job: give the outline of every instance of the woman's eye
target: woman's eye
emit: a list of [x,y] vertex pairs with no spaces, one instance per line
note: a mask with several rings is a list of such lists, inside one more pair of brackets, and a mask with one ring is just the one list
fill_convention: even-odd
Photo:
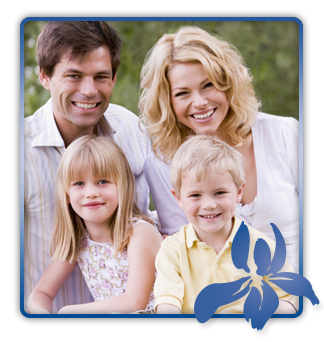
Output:
[[187,94],[188,93],[184,91],[182,92],[177,93],[176,92],[175,97],[178,97],[183,96]]
[[208,88],[213,86],[214,85],[210,82],[208,83],[204,86],[204,88]]

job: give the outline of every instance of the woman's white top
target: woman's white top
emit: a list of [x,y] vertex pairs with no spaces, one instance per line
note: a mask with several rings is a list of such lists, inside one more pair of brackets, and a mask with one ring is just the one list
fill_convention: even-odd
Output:
[[[255,122],[252,126],[252,132],[257,175],[257,195],[253,202],[246,205],[238,204],[235,212],[238,217],[254,228],[262,232],[270,238],[275,239],[270,223],[274,223],[280,230],[285,240],[287,249],[287,256],[295,270],[298,270],[299,240],[299,170],[298,166],[299,156],[299,125],[296,119],[288,117],[283,117],[259,113]],[[152,152],[147,158],[144,168],[145,173],[156,210],[160,221],[162,233],[171,235],[179,230],[181,226],[188,223],[183,211],[178,206],[171,192],[170,175],[170,163],[166,164],[154,156]]]

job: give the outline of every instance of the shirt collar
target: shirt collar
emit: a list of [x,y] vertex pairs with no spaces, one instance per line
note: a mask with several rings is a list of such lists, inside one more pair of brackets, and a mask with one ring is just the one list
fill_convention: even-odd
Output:
[[[32,147],[43,146],[52,146],[65,148],[65,144],[56,124],[52,108],[52,99],[49,99],[43,108],[43,112],[41,116],[39,129],[32,143]],[[100,127],[98,127],[98,136],[103,134]],[[112,125],[108,123],[112,130],[115,135],[116,131]],[[108,119],[104,116],[106,120]]]
[[[186,243],[188,248],[191,248],[193,245],[195,241],[200,242],[200,241],[196,233],[192,224],[193,223],[189,223],[186,230]],[[231,244],[232,244],[234,238],[239,228],[242,221],[236,217],[236,215],[233,216],[234,222],[233,227],[230,235],[226,243]]]
[[43,146],[48,146],[65,147],[64,142],[56,125],[52,109],[52,101],[50,98],[44,106],[43,105],[43,110],[40,117],[40,123],[38,132],[33,140],[32,147]]
[[234,218],[234,222],[233,226],[232,231],[227,241],[231,244],[232,244],[234,238],[242,222],[242,220],[238,219],[235,214],[233,217]]
[[186,229],[186,239],[187,247],[190,248],[192,247],[195,241],[200,241],[199,238],[198,238],[193,226],[192,223],[189,223]]

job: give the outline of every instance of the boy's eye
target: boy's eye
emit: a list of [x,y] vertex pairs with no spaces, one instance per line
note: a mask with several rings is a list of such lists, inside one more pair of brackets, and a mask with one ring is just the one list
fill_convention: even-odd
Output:
[[226,193],[225,191],[219,191],[214,194],[218,195],[222,195]]
[[200,194],[191,194],[190,197],[192,197],[196,198],[200,197]]

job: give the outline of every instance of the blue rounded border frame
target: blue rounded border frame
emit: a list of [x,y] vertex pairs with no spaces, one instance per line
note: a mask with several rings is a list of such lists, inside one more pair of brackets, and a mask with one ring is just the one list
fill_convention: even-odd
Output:
[[[19,176],[20,188],[19,192],[20,220],[20,312],[27,318],[154,318],[195,318],[195,314],[182,314],[178,315],[166,314],[101,314],[63,315],[51,314],[47,315],[39,314],[29,314],[24,309],[24,138],[24,40],[24,26],[27,22],[34,21],[85,21],[89,20],[108,21],[190,21],[194,20],[197,21],[292,21],[297,23],[299,28],[299,274],[303,275],[303,78],[303,25],[300,19],[293,17],[178,17],[28,17],[23,20],[20,25],[20,122],[19,132],[20,136],[19,147],[20,151],[19,158]],[[300,316],[303,310],[303,297],[299,297],[299,309],[297,313],[291,315],[275,314],[270,318],[294,318]],[[244,318],[244,314],[214,314],[211,318]]]

